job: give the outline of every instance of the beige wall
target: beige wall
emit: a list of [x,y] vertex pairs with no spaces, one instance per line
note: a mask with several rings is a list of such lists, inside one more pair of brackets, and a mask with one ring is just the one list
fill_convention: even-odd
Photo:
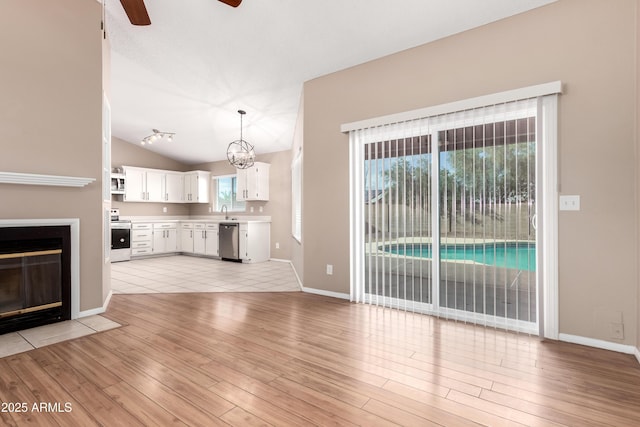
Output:
[[[635,138],[635,61],[636,1],[619,0],[613,8],[609,2],[593,0],[561,0],[542,8],[305,83],[304,90],[304,287],[343,293],[349,293],[348,136],[340,133],[340,124],[557,80],[565,85],[559,108],[559,177],[561,194],[581,194],[582,208],[581,212],[559,212],[559,279],[560,333],[575,335],[635,345],[637,335],[638,279]],[[622,312],[626,338],[621,341],[612,340],[601,313]],[[325,264],[334,264],[334,275],[325,275]]]
[[[291,150],[258,155],[256,161],[270,163],[269,192],[269,201],[246,202],[247,211],[242,213],[233,213],[233,217],[252,216],[271,216],[271,242],[270,257],[276,259],[290,260],[292,247],[291,240],[291,174],[290,170],[291,160]],[[193,169],[210,171],[212,176],[234,174],[235,168],[225,160],[192,166]],[[214,209],[213,202],[207,205],[197,204],[190,205],[190,215],[219,215],[219,212],[209,212],[209,208]],[[254,207],[254,212],[250,212],[250,207]],[[263,212],[258,211],[262,206]],[[276,249],[276,243],[280,245]]]
[[[112,156],[111,163],[113,168],[125,166],[133,166],[158,169],[180,171],[186,171],[194,169],[177,161],[145,149],[138,145],[113,137],[112,140]],[[122,202],[122,196],[112,196],[112,207],[120,209],[121,216],[164,216],[189,215],[189,205],[185,204],[167,203],[154,203]],[[163,212],[163,207],[167,207],[167,213]]]
[[[640,225],[640,207],[637,202],[640,202],[640,114],[640,31],[638,27],[640,24],[640,5],[636,4],[636,50],[635,54],[636,64],[636,132],[635,138],[636,140],[636,186],[637,190],[636,200],[638,212],[637,213],[637,224]],[[637,301],[637,323],[636,356],[640,363],[640,277],[638,278]],[[636,241],[640,248],[640,228],[637,226],[635,231]],[[637,266],[640,266],[640,258],[637,261]],[[640,250],[637,254],[640,256]]]
[[95,182],[83,188],[70,188],[0,184],[0,219],[80,218],[80,310],[87,310],[102,306],[107,284],[103,284],[103,254],[101,171],[102,62],[101,7],[97,2],[82,0],[61,0],[53,2],[41,0],[5,0],[0,5],[0,126],[2,133],[0,143],[0,170],[4,171],[87,177],[96,178]]

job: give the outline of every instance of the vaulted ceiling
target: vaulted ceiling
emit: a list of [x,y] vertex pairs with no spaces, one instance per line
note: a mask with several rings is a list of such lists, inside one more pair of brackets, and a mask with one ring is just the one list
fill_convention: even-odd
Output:
[[111,83],[112,135],[136,145],[154,129],[177,134],[172,142],[159,141],[146,148],[187,164],[193,164],[224,159],[228,143],[239,138],[240,126],[239,109],[245,109],[243,137],[255,145],[257,154],[285,150],[291,147],[303,83],[311,79],[479,26],[550,3],[555,0],[244,0],[237,9],[215,0],[147,0],[146,5],[151,21],[151,26],[131,26],[119,0],[105,0],[106,27],[111,43]]

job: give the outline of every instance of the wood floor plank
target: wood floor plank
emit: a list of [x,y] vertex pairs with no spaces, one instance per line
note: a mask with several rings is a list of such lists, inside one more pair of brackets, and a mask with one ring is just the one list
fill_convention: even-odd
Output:
[[222,420],[231,426],[240,427],[269,427],[274,425],[268,423],[262,419],[238,407],[233,408],[220,417]]
[[318,425],[476,425],[509,426],[527,425],[640,426],[640,364],[631,356],[564,343],[541,341],[533,337],[410,313],[358,304],[319,295],[295,293],[226,293],[113,295],[106,316],[124,326],[0,360],[0,401],[68,400],[73,403],[74,414],[0,413],[0,424],[20,426],[165,425],[309,426]]
[[81,404],[62,388],[55,381],[48,373],[31,358],[27,352],[8,357],[8,364],[11,369],[32,392],[36,400],[27,402],[35,418],[43,415],[50,417],[60,425],[73,427],[74,426],[82,427],[95,424],[96,420],[85,410]]
[[130,413],[134,414],[145,426],[170,426],[183,427],[188,425],[177,417],[167,411],[151,399],[136,390],[136,389],[124,382],[111,385],[103,390]]
[[140,371],[127,362],[124,361],[109,368],[140,393],[188,425],[205,425],[224,424],[221,422],[214,422],[221,415],[235,406],[227,401],[225,406],[222,399],[215,399],[208,407],[204,408],[199,407],[163,383]]

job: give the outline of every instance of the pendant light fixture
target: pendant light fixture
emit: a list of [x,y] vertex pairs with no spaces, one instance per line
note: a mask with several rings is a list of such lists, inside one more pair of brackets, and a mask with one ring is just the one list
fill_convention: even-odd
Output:
[[240,139],[230,143],[227,150],[227,156],[229,163],[238,169],[246,169],[254,165],[255,157],[254,146],[242,139],[242,119],[246,112],[242,110],[238,110],[240,117]]

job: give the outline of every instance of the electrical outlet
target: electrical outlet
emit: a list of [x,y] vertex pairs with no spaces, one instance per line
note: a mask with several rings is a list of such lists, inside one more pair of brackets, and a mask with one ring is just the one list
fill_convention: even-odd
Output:
[[332,275],[333,273],[333,265],[327,264],[326,267],[326,274],[328,275]]
[[168,210],[166,206],[162,208],[163,213],[167,213]]
[[253,213],[254,212],[254,208],[252,205],[250,208],[250,212]]
[[612,323],[610,324],[611,330],[611,338],[616,339],[623,340],[624,338],[624,327],[622,323]]
[[580,195],[564,195],[559,197],[559,209],[566,211],[580,211]]
[[275,244],[275,248],[278,249],[280,248],[279,242],[276,242]]
[[259,208],[259,212],[263,212],[263,206],[260,206]]

